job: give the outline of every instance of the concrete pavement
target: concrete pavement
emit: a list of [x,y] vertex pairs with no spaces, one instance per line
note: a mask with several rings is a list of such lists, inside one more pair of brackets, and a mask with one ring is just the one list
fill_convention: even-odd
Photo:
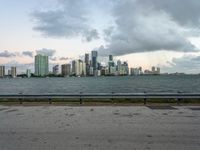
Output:
[[67,106],[37,106],[33,107],[13,106],[0,106],[0,150],[80,150],[111,150],[141,150],[145,149],[160,150],[173,150],[177,149],[184,150],[200,150],[200,106],[183,106],[165,107],[125,106],[100,106],[102,107],[94,106],[73,107]]

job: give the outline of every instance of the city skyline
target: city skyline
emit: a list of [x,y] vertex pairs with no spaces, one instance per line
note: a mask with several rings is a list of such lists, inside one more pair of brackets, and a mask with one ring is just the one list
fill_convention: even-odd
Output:
[[145,0],[127,0],[121,1],[109,0],[111,1],[99,0],[95,1],[89,0],[81,0],[77,1],[67,0],[52,0],[48,1],[36,0],[24,1],[0,0],[0,16],[2,20],[0,23],[0,38],[1,42],[0,49],[0,65],[4,65],[8,68],[16,64],[19,72],[25,68],[33,70],[33,58],[36,54],[43,53],[48,54],[50,60],[49,64],[51,67],[57,64],[61,65],[67,62],[84,57],[83,53],[89,53],[94,50],[98,50],[100,62],[108,61],[107,56],[111,54],[115,57],[116,61],[120,59],[128,62],[130,67],[136,67],[140,66],[145,69],[151,68],[151,66],[157,66],[162,68],[162,72],[167,72],[172,73],[177,72],[194,73],[198,74],[200,71],[200,29],[199,25],[200,15],[199,11],[200,3],[195,0],[160,1],[154,0],[149,1]]
[[13,66],[11,68],[7,68],[8,70],[6,74],[6,67],[4,66],[0,66],[0,77],[8,77],[10,76],[14,78],[18,76],[21,77],[48,77],[46,76],[55,77],[65,77],[74,76],[78,77],[85,76],[120,76],[137,75],[141,75],[145,74],[147,75],[151,74],[156,75],[160,75],[161,73],[160,68],[158,67],[152,66],[151,70],[147,69],[145,70],[144,71],[142,67],[132,68],[129,67],[128,62],[124,61],[118,60],[115,63],[113,55],[109,55],[108,57],[108,61],[106,64],[102,65],[98,60],[98,52],[96,51],[92,51],[91,54],[86,53],[84,58],[82,60],[80,59],[74,60],[70,63],[66,63],[61,65],[62,66],[56,65],[51,68],[49,68],[49,59],[48,55],[40,54],[35,55],[34,64],[34,69],[33,73],[29,68],[26,68],[26,73],[21,73],[17,72],[17,67]]

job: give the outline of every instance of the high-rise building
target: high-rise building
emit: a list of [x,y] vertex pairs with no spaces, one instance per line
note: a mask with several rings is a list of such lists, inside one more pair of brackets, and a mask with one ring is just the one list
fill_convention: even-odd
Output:
[[35,56],[35,75],[38,76],[47,76],[49,73],[49,63],[48,56],[43,55],[39,54]]
[[86,63],[84,61],[82,64],[82,76],[86,76]]
[[55,65],[53,68],[53,73],[54,75],[58,75],[59,73],[59,65]]
[[127,62],[121,63],[121,61],[118,61],[117,68],[117,74],[120,75],[124,76],[125,75],[129,75],[129,70],[128,63]]
[[0,77],[4,77],[5,75],[5,66],[0,66]]
[[8,72],[8,75],[11,76],[11,70],[9,68]]
[[139,67],[140,74],[143,74],[142,67]]
[[86,74],[87,76],[90,75],[90,65],[89,54],[85,54],[85,58],[86,70]]
[[109,66],[109,74],[112,75],[116,75],[116,67],[111,66],[110,68]]
[[140,69],[138,68],[131,68],[130,71],[131,73],[129,74],[134,75],[140,75]]
[[94,75],[94,72],[93,67],[90,66],[90,71],[89,75],[92,76]]
[[106,68],[107,67],[102,67],[101,70],[101,75],[104,76],[106,75],[106,70],[105,72]]
[[31,70],[29,69],[27,69],[26,74],[29,79],[31,76]]
[[113,61],[113,56],[111,55],[109,55],[109,61]]
[[72,66],[74,73],[75,76],[86,76],[86,66],[85,62],[84,62],[81,60],[76,60],[72,62],[72,63],[73,68]]
[[61,74],[64,76],[70,76],[71,74],[71,64],[63,64],[61,67]]
[[[114,71],[114,66],[115,68],[117,67],[115,67],[115,64],[113,60],[113,56],[112,55],[109,55],[109,62],[108,61],[109,73],[110,75],[114,75],[115,73],[112,72]],[[115,72],[117,72],[115,71]],[[116,69],[115,69],[116,70]]]
[[125,68],[125,74],[123,75],[129,75],[129,71],[128,62],[124,62],[124,64],[123,64]]
[[121,65],[121,61],[119,59],[117,62],[117,66],[116,71],[117,69],[117,74],[120,75]]
[[76,65],[75,67],[76,61],[74,59],[72,62],[72,73],[71,71],[72,75],[75,75],[75,73],[76,67],[75,69]]
[[153,65],[152,69],[152,73],[155,73],[156,71],[156,69]]
[[13,78],[17,77],[17,68],[15,67],[11,67],[11,75]]
[[85,56],[85,62],[86,64],[90,64],[89,56],[90,55],[86,53]]
[[98,52],[96,51],[92,51],[91,54],[91,65],[93,68],[94,74],[96,72],[97,68],[97,62]]

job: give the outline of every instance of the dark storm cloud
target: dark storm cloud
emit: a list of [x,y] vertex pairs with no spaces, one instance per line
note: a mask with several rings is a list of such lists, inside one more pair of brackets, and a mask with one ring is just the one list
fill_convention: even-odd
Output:
[[[36,11],[32,13],[32,15],[36,23],[34,29],[49,37],[63,37],[70,38],[80,36],[82,35],[83,41],[90,41],[100,38],[98,31],[91,20],[92,12],[91,11],[96,9],[98,13],[105,12],[109,15],[105,17],[105,21],[97,16],[97,20],[103,20],[102,25],[106,27],[102,32],[104,33],[106,44],[98,48],[97,49],[100,55],[105,55],[109,54],[118,55],[122,55],[141,52],[158,51],[163,50],[185,52],[194,52],[198,50],[187,38],[196,36],[199,37],[200,33],[200,0],[112,0],[108,1],[104,0],[96,0],[98,1],[90,0],[56,0],[60,6],[51,10],[46,9],[42,11]],[[113,23],[104,25],[108,16],[112,16]]]
[[90,31],[86,31],[85,34],[85,40],[88,42],[92,41],[94,39],[99,39],[99,37],[98,33],[96,29],[94,29]]
[[87,1],[85,0],[75,1],[77,0],[58,0],[58,1],[61,6],[60,8],[55,10],[37,11],[33,12],[32,15],[36,23],[35,27],[33,29],[40,32],[45,36],[49,37],[53,37],[60,38],[60,37],[71,38],[77,36],[82,36],[85,41],[92,41],[93,39],[97,39],[99,38],[97,30],[91,28],[88,22],[87,5]]
[[8,58],[11,57],[15,57],[17,54],[14,52],[15,53],[11,52],[10,52],[6,50],[1,52],[0,50],[0,57],[4,57]]
[[114,28],[115,27],[111,26],[106,29],[104,29],[103,33],[104,31],[104,36],[105,40],[106,40],[110,39],[108,38],[111,37],[112,33],[113,35]]
[[65,60],[69,60],[71,58],[66,57],[62,57],[58,60],[62,60],[60,61]]
[[179,72],[196,73],[200,73],[200,56],[188,55],[184,55],[183,57],[177,58],[173,58],[172,61],[166,63],[170,66],[165,66],[161,68],[165,71],[163,72],[168,72],[172,73]]
[[33,52],[31,51],[24,51],[23,50],[22,55],[31,57],[32,59],[33,55]]
[[200,10],[199,12],[200,5],[200,1],[198,0],[138,0],[137,3],[141,5],[145,5],[149,7],[152,7],[157,10],[166,12],[171,16],[173,20],[177,22],[181,25],[191,26],[195,27],[198,26],[199,28],[200,14]]
[[191,52],[195,52],[196,50],[195,46],[191,44],[187,37],[195,35],[198,36],[200,35],[193,31],[199,31],[199,25],[200,11],[198,10],[200,5],[200,1],[194,0],[190,1],[186,0],[137,0],[124,0],[122,1],[117,1],[114,6],[113,11],[113,16],[115,19],[116,27],[116,31],[108,38],[107,45],[103,45],[98,49],[100,54],[103,55],[111,54],[116,55],[123,55],[132,53],[154,51],[165,50],[174,51]]
[[44,49],[36,50],[37,55],[38,54],[46,55],[52,57],[56,52],[57,51],[53,49],[49,49],[43,48]]
[[57,61],[57,57],[50,57],[50,60],[53,61]]

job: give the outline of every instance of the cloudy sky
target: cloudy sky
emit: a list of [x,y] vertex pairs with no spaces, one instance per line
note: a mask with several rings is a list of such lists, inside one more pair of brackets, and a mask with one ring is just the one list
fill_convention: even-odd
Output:
[[114,55],[116,60],[120,59],[124,61],[128,61],[130,67],[136,67],[141,66],[146,69],[154,65],[161,67],[162,72],[175,72],[200,73],[200,1],[198,0],[106,0],[19,0],[0,0],[0,55],[0,64],[9,67],[15,64],[21,72],[27,68],[33,69],[34,56],[38,53],[43,53],[49,55],[51,64],[60,64],[69,62],[73,59],[81,58],[88,51],[97,50],[102,58],[98,61],[103,61],[106,56],[110,54]]

